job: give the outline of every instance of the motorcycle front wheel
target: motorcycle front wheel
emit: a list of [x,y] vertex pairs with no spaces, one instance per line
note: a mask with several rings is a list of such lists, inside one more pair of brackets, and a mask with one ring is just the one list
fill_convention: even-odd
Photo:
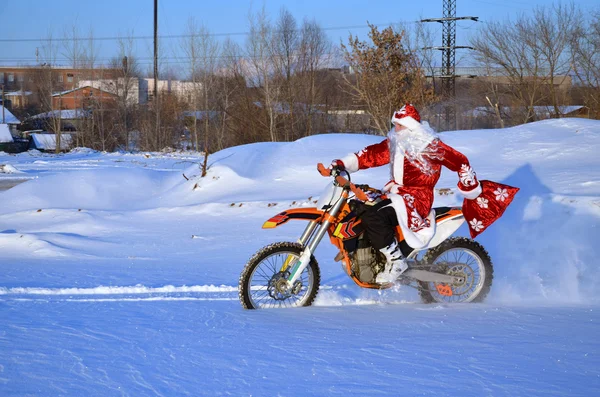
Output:
[[312,256],[309,264],[304,270],[296,282],[290,288],[287,284],[287,279],[291,267],[300,256],[303,250],[303,246],[297,243],[287,242],[279,242],[267,246],[258,251],[249,261],[242,271],[239,282],[239,298],[243,307],[247,309],[280,308],[310,306],[313,302],[317,294],[320,282],[320,271],[316,259]]
[[[482,302],[490,291],[493,279],[493,266],[489,255],[483,246],[474,240],[462,237],[454,237],[429,250],[424,257],[423,261],[434,266],[430,270],[437,272],[461,277],[462,282],[455,285],[439,285],[433,282],[419,282],[419,292],[423,303],[455,303]],[[449,290],[445,287],[450,287],[452,294],[442,293]]]

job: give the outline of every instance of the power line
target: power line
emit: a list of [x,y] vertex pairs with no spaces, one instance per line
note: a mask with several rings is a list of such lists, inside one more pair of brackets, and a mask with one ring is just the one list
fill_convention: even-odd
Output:
[[[258,55],[249,55],[244,54],[240,55],[228,55],[202,56],[196,56],[196,59],[200,60],[211,59],[235,59],[239,58],[250,59],[259,59],[262,57]],[[21,61],[25,62],[30,61],[35,61],[39,58],[20,57],[18,58],[0,58],[0,61],[14,61],[16,62]],[[159,57],[160,60],[189,60],[192,58],[188,56],[179,56],[176,55],[172,56],[167,56]],[[94,57],[91,60],[98,61],[122,60],[120,56],[111,56],[109,57]],[[133,56],[134,61],[149,60],[153,60],[153,56]],[[73,58],[54,57],[51,61],[66,61],[73,62]],[[83,62],[90,61],[90,59],[81,58],[77,60]],[[322,56],[331,56],[336,55],[336,53],[326,53]],[[282,58],[287,55],[281,55]],[[295,57],[299,57],[297,54]]]
[[[31,38],[9,39],[0,39],[0,43],[4,42],[8,43],[17,42],[37,42],[54,41],[58,42],[79,41],[100,41],[123,40],[153,40],[155,36],[145,35],[140,36],[114,36],[86,37],[78,38],[74,37],[48,38]],[[371,25],[349,25],[347,26],[326,27],[321,29],[325,31],[367,28],[371,26]],[[217,37],[222,36],[242,36],[250,34],[250,32],[228,32],[224,33],[210,33],[209,36]],[[180,34],[176,35],[165,35],[159,36],[159,39],[172,39],[189,38],[194,35],[189,34]],[[395,22],[376,24],[372,24],[372,26],[378,27],[387,26],[391,26],[402,23],[417,23],[420,21],[399,21]],[[296,31],[301,31],[301,29],[296,29]]]

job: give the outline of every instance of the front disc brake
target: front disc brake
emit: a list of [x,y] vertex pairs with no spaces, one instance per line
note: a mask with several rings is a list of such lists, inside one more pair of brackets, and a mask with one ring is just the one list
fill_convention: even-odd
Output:
[[288,283],[287,279],[289,275],[289,272],[285,271],[283,272],[279,272],[273,275],[274,276],[270,279],[267,287],[270,297],[276,300],[285,300],[291,296],[291,292],[288,287]]

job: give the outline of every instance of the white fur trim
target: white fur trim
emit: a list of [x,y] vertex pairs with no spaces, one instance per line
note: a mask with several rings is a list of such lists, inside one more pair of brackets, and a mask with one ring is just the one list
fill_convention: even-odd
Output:
[[481,182],[480,184],[478,181],[478,185],[474,189],[467,191],[462,190],[459,186],[458,189],[463,196],[467,199],[468,199],[472,200],[477,198],[482,192]]
[[403,177],[405,158],[404,153],[398,150],[395,153],[393,161],[392,177],[397,185],[403,185]]
[[421,124],[413,118],[411,116],[407,116],[400,119],[397,119],[397,123],[407,128],[412,130],[416,129],[421,126]]
[[350,154],[342,158],[341,160],[343,163],[346,170],[350,173],[357,172],[359,169],[359,163],[357,155],[353,153]]
[[409,246],[415,249],[419,249],[425,247],[431,240],[435,234],[436,228],[435,211],[432,209],[427,217],[429,220],[431,226],[415,232],[410,229],[408,225],[408,216],[405,203],[403,197],[396,194],[390,193],[388,196],[392,203],[391,205],[395,211],[406,242]]

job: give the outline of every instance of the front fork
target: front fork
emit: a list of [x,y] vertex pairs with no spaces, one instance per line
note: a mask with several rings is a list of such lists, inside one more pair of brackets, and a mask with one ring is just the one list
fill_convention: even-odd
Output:
[[[311,258],[320,242],[327,232],[333,220],[336,217],[345,201],[346,197],[345,193],[333,206],[333,208],[329,211],[325,212],[321,225],[314,221],[309,224],[300,238],[298,242],[305,247],[300,256],[293,264],[287,279],[289,289],[293,286],[309,263]],[[288,264],[287,259],[285,264]],[[314,237],[310,237],[314,234]]]

